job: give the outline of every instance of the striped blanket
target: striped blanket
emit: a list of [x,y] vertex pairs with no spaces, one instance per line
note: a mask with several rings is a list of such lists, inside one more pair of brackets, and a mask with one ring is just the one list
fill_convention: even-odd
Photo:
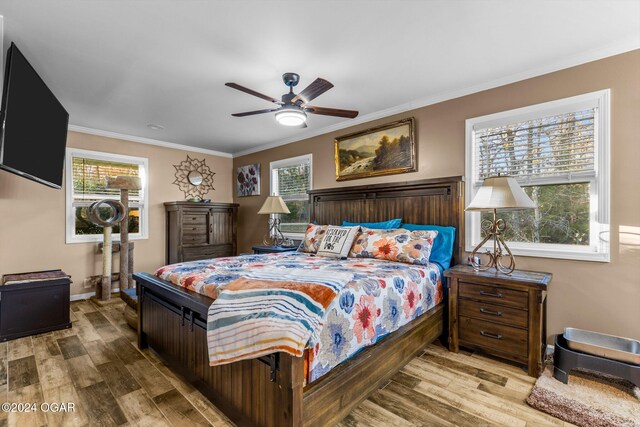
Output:
[[210,307],[208,312],[207,331],[210,365],[220,365],[243,359],[254,358],[280,351],[286,352],[296,356],[302,356],[305,348],[313,345],[318,341],[325,310],[344,286],[352,280],[353,274],[332,271],[324,274],[317,270],[290,269],[286,270],[265,268],[254,272],[244,272],[242,276],[228,284]]

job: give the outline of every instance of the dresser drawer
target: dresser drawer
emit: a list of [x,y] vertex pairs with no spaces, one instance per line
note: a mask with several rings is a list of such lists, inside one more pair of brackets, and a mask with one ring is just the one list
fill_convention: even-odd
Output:
[[233,256],[233,250],[232,245],[205,245],[207,246],[187,247],[183,247],[183,257],[184,261],[191,261],[205,259],[228,256]]
[[475,284],[461,281],[459,284],[459,297],[472,299],[495,304],[508,306],[523,309],[528,309],[528,296],[527,292],[514,290],[506,288]]
[[461,316],[459,318],[459,340],[475,345],[526,358],[528,353],[528,345],[527,347],[528,334],[527,330],[512,327]]
[[183,226],[196,225],[200,225],[206,228],[207,222],[207,214],[197,213],[184,212],[182,220]]
[[206,234],[208,230],[207,226],[203,224],[185,224],[182,229],[183,236],[190,235],[197,235]]
[[182,240],[183,244],[187,245],[196,244],[203,244],[208,243],[209,239],[209,235],[208,230],[206,226],[198,225],[192,225],[184,224],[182,231]]

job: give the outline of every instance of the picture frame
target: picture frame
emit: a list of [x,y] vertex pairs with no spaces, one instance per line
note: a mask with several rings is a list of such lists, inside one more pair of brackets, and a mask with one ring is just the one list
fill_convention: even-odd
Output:
[[335,138],[334,142],[335,154],[336,180],[340,181],[367,178],[377,176],[415,172],[417,168],[415,136],[415,119],[411,117],[383,125],[374,127],[358,132]]
[[237,168],[237,172],[235,177],[236,189],[236,193],[237,197],[254,196],[260,195],[261,180],[260,179],[260,163],[256,163],[254,164],[242,166]]

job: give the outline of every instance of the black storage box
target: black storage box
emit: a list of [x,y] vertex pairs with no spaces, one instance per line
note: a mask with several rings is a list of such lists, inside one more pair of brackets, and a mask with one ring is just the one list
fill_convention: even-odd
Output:
[[7,275],[3,276],[2,285],[0,289],[0,342],[22,337],[71,327],[70,316],[70,277],[60,270]]

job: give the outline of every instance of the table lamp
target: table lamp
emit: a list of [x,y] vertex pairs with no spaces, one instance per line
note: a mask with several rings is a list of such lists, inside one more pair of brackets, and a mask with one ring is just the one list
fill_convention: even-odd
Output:
[[[286,239],[280,230],[280,219],[272,215],[269,220],[269,228],[268,233],[264,236],[263,243],[265,245],[270,245],[281,246]],[[267,214],[271,215],[276,214],[289,214],[290,212],[283,199],[279,196],[268,196],[258,213],[259,214]]]
[[[507,227],[506,221],[496,217],[496,210],[515,210],[535,208],[535,204],[512,177],[502,176],[486,177],[482,186],[466,209],[468,211],[493,211],[493,220],[484,222],[480,227],[486,236],[474,249],[471,255],[471,264],[476,271],[484,271],[494,267],[498,271],[505,274],[511,274],[515,268],[515,260],[513,255],[502,236]],[[481,250],[483,245],[493,238],[493,254],[487,249],[485,255],[489,256],[489,261],[485,266],[476,261],[476,254]],[[509,264],[505,265],[502,261],[505,256],[509,256]],[[506,254],[503,253],[503,247]]]

